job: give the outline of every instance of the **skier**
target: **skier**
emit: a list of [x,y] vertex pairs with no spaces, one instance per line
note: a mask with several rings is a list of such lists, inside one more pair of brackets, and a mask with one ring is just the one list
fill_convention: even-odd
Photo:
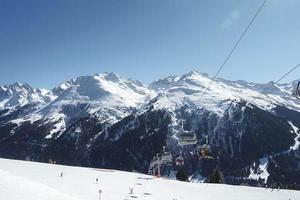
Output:
[[98,190],[99,196],[99,200],[101,200],[101,198],[102,190],[100,189]]
[[96,182],[98,185],[98,178],[96,178]]
[[129,188],[129,194],[133,194],[133,188]]
[[60,175],[61,178],[63,178],[63,170]]

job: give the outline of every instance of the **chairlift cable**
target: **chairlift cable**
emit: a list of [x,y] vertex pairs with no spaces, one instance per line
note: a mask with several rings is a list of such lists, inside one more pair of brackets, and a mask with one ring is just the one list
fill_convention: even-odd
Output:
[[[287,76],[298,68],[300,67],[300,63],[298,64],[294,67],[281,77],[275,82],[271,85],[273,86],[277,84]],[[268,90],[270,88],[268,88],[262,91],[255,97],[253,97],[255,98],[251,101],[247,103],[251,104],[256,100],[262,95],[262,92],[264,92]],[[232,119],[237,115],[243,111],[241,110],[239,110],[239,111],[233,114],[231,118]],[[226,121],[230,120],[229,119],[224,121],[220,124],[224,124]],[[208,121],[207,119],[205,122],[204,120],[204,123]]]
[[266,4],[268,0],[264,0],[263,2],[250,21],[248,25],[236,42],[233,47],[216,73],[213,78],[210,82],[206,89],[204,90],[203,95],[208,91],[213,82],[215,82],[222,69],[223,69],[226,64],[237,48],[239,44],[240,43],[255,21],[257,17],[262,10]]
[[[241,35],[235,43],[233,47],[216,73],[209,83],[209,85],[203,90],[202,95],[203,96],[209,89],[212,84],[212,83],[216,81],[216,79],[232,55],[235,51],[242,40],[245,36],[248,31],[255,21],[257,17],[262,10],[266,4],[268,0],[264,0],[263,2],[255,13],[255,14],[251,19],[245,30],[243,31]],[[187,144],[180,144],[183,145],[189,145],[194,144],[194,142],[192,144],[191,140],[190,142],[187,142]],[[197,138],[193,138],[192,140],[194,141],[196,139],[197,140]],[[197,143],[197,141],[195,142]]]
[[[249,23],[236,42],[233,47],[216,73],[209,83],[209,84],[206,88],[202,94],[203,95],[205,95],[207,91],[208,91],[210,87],[216,80],[218,76],[224,67],[227,63],[230,58],[233,54],[242,40],[245,36],[246,34],[254,23],[258,16],[261,12],[265,6],[268,1],[269,0],[264,0],[258,9],[255,13],[254,15],[251,19]],[[205,120],[201,125],[207,122],[209,120]]]
[[300,63],[294,67],[284,75],[275,82],[275,84],[279,83],[279,82],[291,73],[295,70],[300,66]]
[[[278,79],[277,81],[273,82],[272,86],[276,85],[277,84],[287,76],[297,69],[298,68],[300,67],[300,63],[299,63]],[[269,88],[264,89],[266,90],[260,91],[260,93],[255,97],[253,97],[255,98],[247,103],[250,104],[251,104],[260,97],[263,93],[264,92],[268,90]],[[242,110],[237,111],[239,112],[234,113],[231,117],[232,120],[235,116],[236,116],[242,112]],[[228,119],[223,121],[217,126],[219,126],[230,120],[231,119]],[[209,119],[207,119],[199,125],[200,128],[204,123],[208,122]]]

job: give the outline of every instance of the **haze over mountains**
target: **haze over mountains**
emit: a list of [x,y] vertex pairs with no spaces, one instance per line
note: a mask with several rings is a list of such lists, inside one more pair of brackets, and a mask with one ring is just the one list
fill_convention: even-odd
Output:
[[[155,154],[161,152],[164,146],[171,152],[174,158],[181,152],[187,164],[183,167],[194,180],[204,181],[211,171],[217,167],[221,170],[226,181],[233,184],[281,184],[287,187],[299,187],[300,174],[298,168],[300,162],[298,157],[300,117],[300,101],[291,95],[298,81],[296,80],[289,83],[275,84],[271,82],[264,84],[253,83],[244,81],[231,81],[218,78],[206,92],[211,79],[208,75],[193,71],[181,76],[172,76],[155,81],[147,86],[138,81],[126,79],[113,73],[105,73],[79,77],[65,82],[51,90],[41,89],[34,89],[26,84],[17,83],[0,87],[0,157],[27,159],[47,162],[51,160],[64,164],[99,167],[105,167],[131,171],[135,170],[146,173],[152,158]],[[178,137],[183,126],[185,130],[193,131],[197,136],[199,145],[207,135],[214,154],[219,159],[205,163],[198,160],[195,152],[196,146],[181,147],[178,143]],[[171,177],[176,168],[165,166],[163,172],[165,176]]]

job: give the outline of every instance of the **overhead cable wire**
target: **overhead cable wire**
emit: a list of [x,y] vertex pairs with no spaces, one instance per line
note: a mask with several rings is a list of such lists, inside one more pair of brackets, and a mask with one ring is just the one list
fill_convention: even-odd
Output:
[[208,91],[210,87],[216,80],[216,79],[228,61],[235,51],[242,40],[245,36],[246,34],[254,23],[260,12],[262,11],[266,4],[268,0],[264,0],[263,2],[258,9],[254,15],[251,19],[249,23],[246,28],[238,39],[235,43],[233,47],[221,65],[211,81],[210,82],[206,89],[204,90],[203,95]]
[[[298,64],[292,68],[286,73],[277,80],[277,81],[272,83],[272,87],[273,86],[277,84],[287,76],[297,69],[298,68],[300,67],[300,63]],[[254,99],[247,103],[250,104],[254,103],[254,101],[258,99],[263,93],[264,92],[268,90],[269,88],[264,89],[266,90],[260,91],[260,93],[255,97],[254,98]],[[230,119],[226,120],[224,120],[221,124],[220,122],[219,126],[232,119],[243,111],[242,109],[232,115]],[[205,120],[207,121],[203,121],[205,122],[200,124],[203,124],[205,123],[209,120]]]

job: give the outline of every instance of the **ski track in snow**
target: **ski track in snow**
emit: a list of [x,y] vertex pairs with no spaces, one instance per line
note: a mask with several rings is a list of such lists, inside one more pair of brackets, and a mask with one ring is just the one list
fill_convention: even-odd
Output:
[[[197,200],[201,199],[210,200],[215,200],[219,199],[226,200],[287,200],[290,198],[292,200],[300,199],[300,191],[286,190],[275,190],[260,188],[241,186],[234,186],[219,184],[187,183],[159,178],[154,178],[150,176],[136,173],[123,172],[115,170],[96,169],[88,168],[74,167],[59,165],[38,163],[34,162],[0,159],[0,199],[7,200],[30,200],[34,199],[41,200],[99,200],[98,190],[102,190],[102,200],[123,200],[127,199],[160,200]],[[129,188],[133,188],[133,194],[129,194]],[[59,177],[61,172],[63,172],[63,177]],[[100,180],[96,184],[96,178]]]

